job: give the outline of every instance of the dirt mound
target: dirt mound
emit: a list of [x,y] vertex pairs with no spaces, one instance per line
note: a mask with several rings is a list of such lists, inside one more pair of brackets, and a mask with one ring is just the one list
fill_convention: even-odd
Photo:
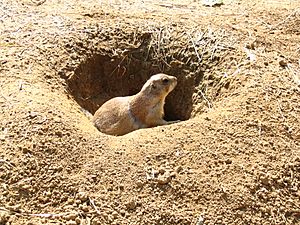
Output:
[[[300,224],[299,186],[300,182],[300,141],[299,36],[296,29],[299,18],[299,3],[292,1],[280,1],[226,2],[219,7],[205,7],[198,2],[176,1],[146,1],[142,4],[135,1],[89,1],[65,3],[54,1],[5,1],[0,4],[0,10],[3,14],[0,19],[0,120],[0,224],[198,224]],[[113,137],[102,134],[95,129],[84,111],[92,113],[105,101],[115,96],[130,95],[138,92],[147,78],[158,71],[178,77],[178,86],[167,99],[166,118],[170,120],[179,119],[184,121],[173,125],[139,130],[121,137]]]

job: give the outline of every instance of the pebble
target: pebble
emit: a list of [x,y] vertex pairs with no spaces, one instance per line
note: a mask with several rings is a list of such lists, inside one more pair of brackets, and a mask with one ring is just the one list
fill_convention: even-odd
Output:
[[64,219],[68,221],[75,220],[77,216],[76,214],[67,214],[69,215],[65,215],[64,218]]
[[75,220],[76,223],[78,224],[82,224],[82,222],[80,218],[78,216]]
[[176,172],[172,172],[168,175],[172,178],[173,177],[176,177],[177,176]]
[[125,206],[128,210],[132,210],[136,208],[136,202],[132,199],[128,201],[125,205]]
[[158,184],[164,185],[165,184],[169,183],[171,180],[171,176],[165,175],[161,175],[163,176],[159,176],[157,179]]
[[227,164],[231,164],[232,162],[232,160],[230,159],[226,159],[225,162]]
[[76,204],[81,204],[81,200],[78,199],[76,200],[75,201]]
[[144,184],[141,180],[137,180],[136,183],[136,185],[140,188],[142,188]]
[[77,198],[82,201],[82,202],[87,200],[88,198],[88,197],[87,193],[83,192],[78,192],[77,194]]
[[284,60],[280,60],[279,63],[279,65],[283,67],[287,66],[287,62]]
[[89,207],[86,205],[80,205],[80,207],[79,207],[82,211],[87,212],[89,211]]
[[163,174],[167,171],[163,168],[160,168],[159,171],[160,174]]
[[176,172],[179,173],[183,170],[182,166],[177,166],[175,169]]
[[115,210],[113,213],[112,211],[112,216],[116,219],[118,216],[118,214]]
[[125,210],[120,210],[120,214],[123,216],[125,216],[126,212]]

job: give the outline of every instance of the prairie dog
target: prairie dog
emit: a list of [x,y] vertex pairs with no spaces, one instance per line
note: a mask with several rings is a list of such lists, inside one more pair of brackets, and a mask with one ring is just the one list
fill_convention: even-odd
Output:
[[103,133],[117,136],[126,134],[133,131],[141,128],[145,128],[169,124],[174,122],[168,122],[163,119],[164,115],[164,105],[166,96],[174,89],[177,84],[177,78],[175,77],[160,73],[152,76],[150,78],[143,86],[140,92],[132,96],[118,97],[113,98],[104,103],[95,113],[92,120],[96,128]]

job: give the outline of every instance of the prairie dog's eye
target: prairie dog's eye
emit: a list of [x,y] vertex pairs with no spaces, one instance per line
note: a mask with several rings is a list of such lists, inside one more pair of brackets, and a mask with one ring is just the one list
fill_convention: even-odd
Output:
[[162,80],[164,84],[166,84],[170,81],[169,80],[168,78],[163,78],[163,80]]

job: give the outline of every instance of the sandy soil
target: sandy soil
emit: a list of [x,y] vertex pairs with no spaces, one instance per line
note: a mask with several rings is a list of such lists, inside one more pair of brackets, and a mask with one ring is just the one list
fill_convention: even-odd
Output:
[[[225,1],[220,7],[205,7],[198,1],[124,1],[26,0],[20,1],[0,0],[0,203],[0,225],[21,224],[93,224],[196,224],[300,224],[300,48],[300,3],[296,1]],[[114,96],[136,93],[149,76],[157,72],[164,72],[178,77],[178,86],[167,100],[166,115],[168,119],[180,119],[184,121],[172,125],[139,130],[121,137],[114,137],[102,134],[93,127],[89,117],[103,102]]]

